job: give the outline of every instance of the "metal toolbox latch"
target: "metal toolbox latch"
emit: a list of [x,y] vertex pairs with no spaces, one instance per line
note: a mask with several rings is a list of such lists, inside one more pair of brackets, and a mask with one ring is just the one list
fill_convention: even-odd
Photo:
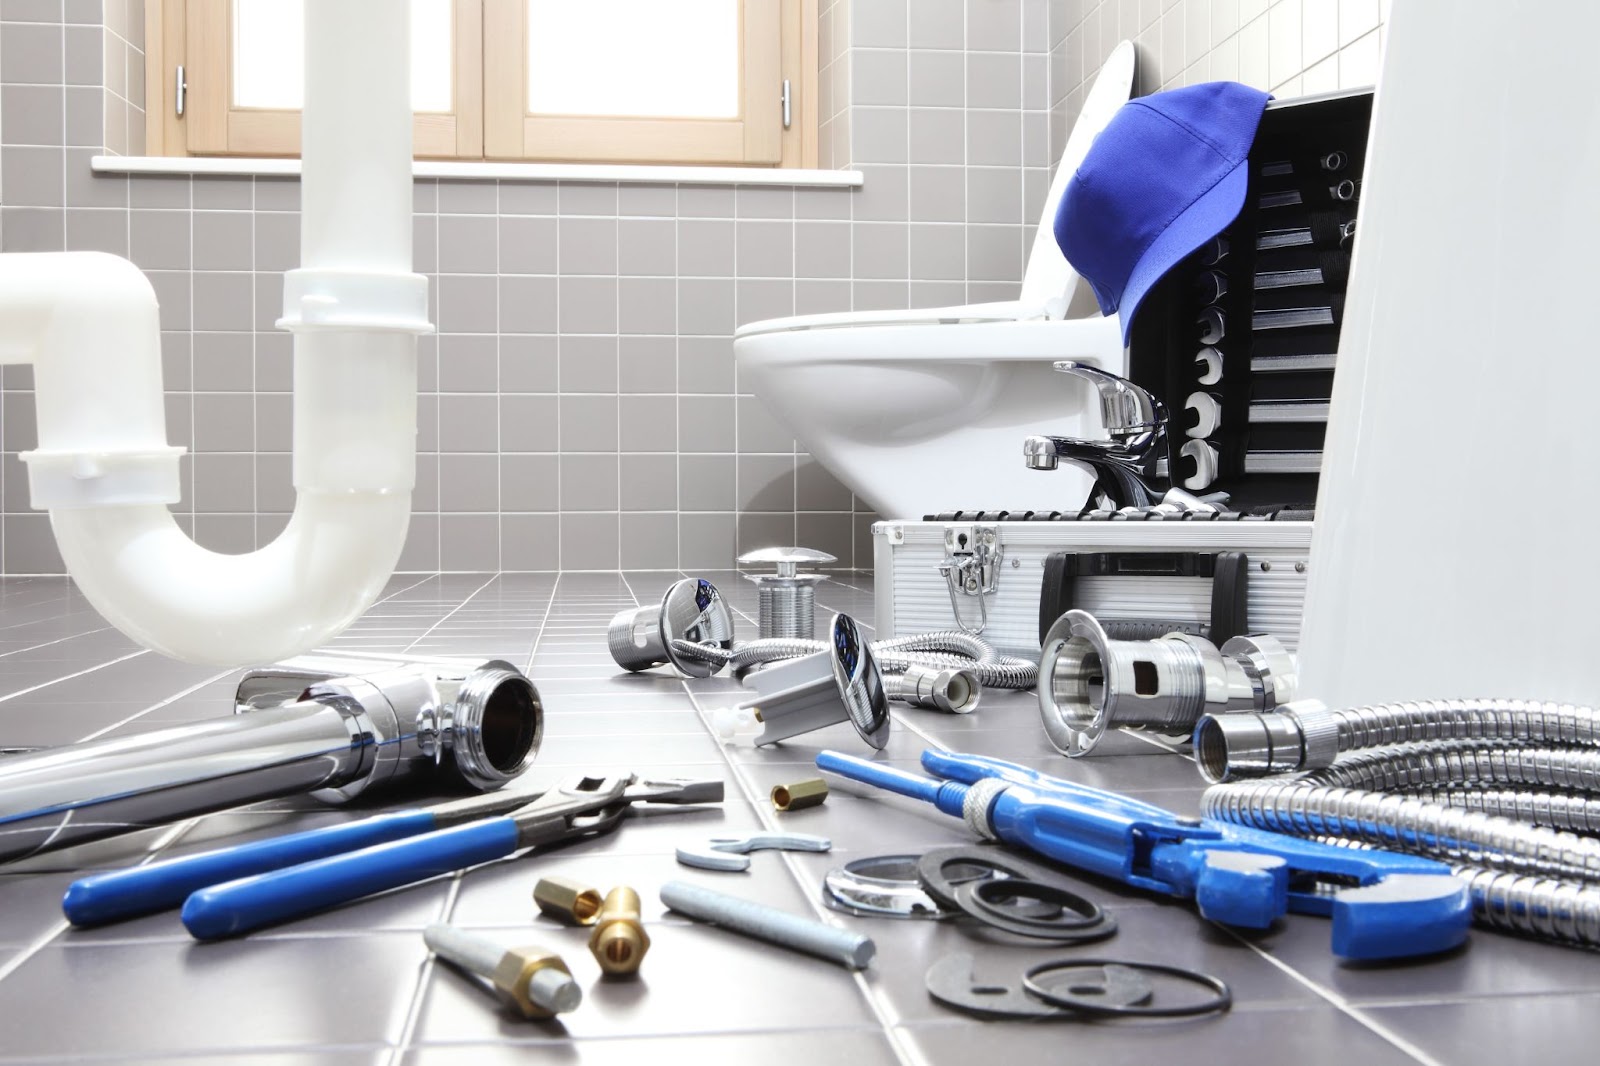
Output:
[[[938,570],[945,579],[956,625],[963,631],[976,635],[981,634],[987,626],[987,607],[985,597],[996,591],[1003,551],[997,525],[948,525],[945,530],[945,557],[938,565]],[[977,596],[979,603],[979,620],[976,626],[967,624],[957,594],[964,596]]]

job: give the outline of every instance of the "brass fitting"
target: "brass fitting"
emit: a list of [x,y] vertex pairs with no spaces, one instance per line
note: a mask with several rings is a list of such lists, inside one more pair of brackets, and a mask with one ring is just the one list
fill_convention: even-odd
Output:
[[537,947],[523,947],[506,950],[490,979],[498,992],[529,1019],[543,1019],[573,1010],[581,1003],[582,990],[575,982],[567,965],[560,956]]
[[827,798],[829,792],[827,783],[823,779],[817,778],[790,784],[775,785],[771,791],[771,801],[776,811],[783,812],[797,810],[821,805]]
[[568,925],[581,926],[593,925],[597,920],[602,903],[602,898],[598,890],[572,879],[557,876],[541,878],[534,887],[533,897],[541,912]]
[[608,892],[598,913],[594,930],[588,943],[591,952],[605,974],[633,974],[637,972],[650,946],[650,940],[643,927],[640,914],[640,898],[634,889],[619,885]]

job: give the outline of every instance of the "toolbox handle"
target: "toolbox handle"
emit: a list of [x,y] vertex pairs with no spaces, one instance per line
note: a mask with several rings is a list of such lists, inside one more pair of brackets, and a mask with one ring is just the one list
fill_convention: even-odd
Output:
[[1054,622],[1063,614],[1077,606],[1076,585],[1079,577],[1100,576],[1186,576],[1212,579],[1212,596],[1209,623],[1203,635],[1218,646],[1233,636],[1248,634],[1248,556],[1242,552],[1055,552],[1045,557],[1039,616],[1039,637],[1041,645]]

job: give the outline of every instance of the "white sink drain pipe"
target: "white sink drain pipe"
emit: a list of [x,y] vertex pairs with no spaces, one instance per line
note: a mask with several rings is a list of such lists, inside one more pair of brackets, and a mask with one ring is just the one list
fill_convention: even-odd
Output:
[[99,253],[0,254],[0,363],[33,363],[39,448],[26,453],[33,507],[48,511],[66,567],[90,602],[118,628],[145,646],[181,660],[228,666],[284,659],[316,646],[344,629],[373,603],[398,561],[408,525],[415,476],[416,336],[430,331],[427,278],[413,273],[409,18],[392,0],[321,0],[306,4],[306,86],[303,128],[302,268],[285,274],[283,327],[294,333],[294,515],[273,543],[247,555],[222,555],[199,547],[179,528],[167,506],[180,500],[179,447],[168,446],[165,430],[157,301],[147,278],[125,259]]

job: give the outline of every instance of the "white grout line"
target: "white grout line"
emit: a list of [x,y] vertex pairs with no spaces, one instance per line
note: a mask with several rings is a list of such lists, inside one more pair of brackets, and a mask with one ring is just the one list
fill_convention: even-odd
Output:
[[105,632],[114,627],[104,626],[73,634],[37,644],[0,653],[1,658],[33,651],[48,647],[85,636]]
[[6,702],[18,697],[32,693],[62,682],[81,677],[113,665],[149,654],[147,649],[137,651],[85,669],[0,696],[0,703]]

